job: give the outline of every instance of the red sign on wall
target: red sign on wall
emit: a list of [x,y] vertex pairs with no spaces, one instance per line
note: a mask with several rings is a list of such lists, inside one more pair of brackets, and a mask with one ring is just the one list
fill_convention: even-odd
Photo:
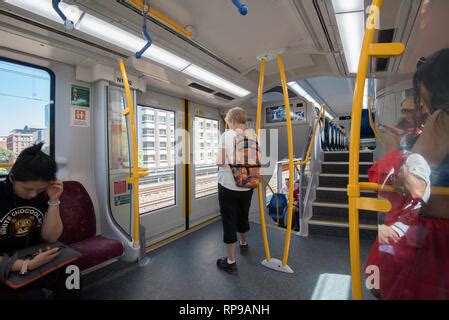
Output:
[[90,119],[89,109],[81,108],[72,108],[72,112],[71,123],[72,126],[83,127],[89,127]]
[[75,118],[76,120],[85,121],[86,119],[86,110],[76,109],[75,112]]
[[114,184],[114,195],[123,194],[127,192],[127,184],[125,180],[121,181],[115,181]]

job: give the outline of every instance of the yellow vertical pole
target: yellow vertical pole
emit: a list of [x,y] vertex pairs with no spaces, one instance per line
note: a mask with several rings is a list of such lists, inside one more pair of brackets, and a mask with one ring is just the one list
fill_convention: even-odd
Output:
[[131,139],[132,147],[131,145],[132,167],[132,176],[131,178],[133,186],[133,242],[135,246],[139,245],[139,201],[138,189],[139,181],[138,153],[137,137],[136,120],[135,122],[134,106],[129,85],[126,71],[123,60],[119,59],[118,61],[124,84],[125,91],[127,100],[127,108],[124,113],[125,115],[129,112],[129,122],[131,126]]
[[283,61],[281,54],[277,54],[277,60],[283,89],[284,101],[286,112],[288,147],[289,173],[289,188],[288,201],[287,222],[287,226],[286,233],[284,250],[282,262],[282,266],[285,267],[287,263],[289,251],[291,234],[292,217],[293,201],[294,177],[293,147],[292,130],[291,114],[289,98],[284,66]]
[[360,197],[359,174],[360,139],[362,106],[366,79],[368,70],[369,56],[369,48],[374,39],[375,31],[373,20],[379,17],[374,16],[379,13],[382,5],[382,0],[374,0],[372,4],[374,8],[371,10],[362,46],[356,81],[352,111],[351,137],[349,167],[349,182],[348,186],[349,210],[349,229],[350,251],[350,258],[352,281],[353,300],[363,300],[362,285],[362,279],[360,261],[359,217],[358,201]]
[[[265,218],[265,206],[263,198],[263,186],[260,182],[258,186],[259,208],[262,234],[266,258],[267,262],[271,260],[270,249],[269,249]],[[260,142],[261,132],[260,134],[261,124],[262,107],[263,99],[264,76],[266,65],[266,60],[262,58],[261,63],[260,74],[258,92],[257,115],[256,120],[256,132]]]
[[368,18],[359,64],[355,88],[352,112],[352,119],[350,149],[348,194],[349,205],[350,253],[353,299],[358,300],[363,299],[362,286],[362,279],[360,261],[359,217],[359,209],[370,211],[385,212],[391,211],[391,204],[386,200],[367,198],[361,198],[360,193],[361,187],[366,185],[359,182],[359,162],[360,144],[361,114],[365,84],[367,76],[369,59],[374,56],[378,58],[402,55],[406,47],[401,43],[395,43],[373,44],[377,24],[378,26],[379,16],[382,6],[382,0],[373,0],[370,14]]

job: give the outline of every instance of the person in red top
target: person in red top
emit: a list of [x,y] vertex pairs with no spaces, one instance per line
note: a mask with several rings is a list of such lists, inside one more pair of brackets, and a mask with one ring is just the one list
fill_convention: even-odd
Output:
[[292,230],[297,231],[299,231],[299,181],[298,179],[295,183],[295,185],[293,193],[293,213],[292,226]]
[[[415,106],[418,112],[428,113],[429,117],[421,134],[414,145],[409,155],[400,151],[395,155],[383,156],[383,169],[377,164],[375,182],[394,185],[398,193],[382,194],[393,204],[393,209],[385,217],[385,227],[379,229],[379,245],[372,250],[367,265],[377,265],[380,273],[380,285],[378,293],[382,299],[395,300],[449,300],[449,196],[429,193],[430,185],[434,189],[449,186],[449,47],[421,60],[414,75],[415,99]],[[389,172],[394,172],[390,181]]]

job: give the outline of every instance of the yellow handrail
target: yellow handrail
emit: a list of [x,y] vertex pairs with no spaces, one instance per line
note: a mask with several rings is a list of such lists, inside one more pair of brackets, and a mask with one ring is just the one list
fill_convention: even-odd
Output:
[[325,117],[325,108],[324,103],[321,107],[319,115],[316,121],[313,133],[311,137],[307,152],[306,153],[304,160],[298,162],[294,162],[295,167],[296,166],[300,165],[298,166],[306,165],[309,161],[311,151],[313,146],[313,142],[315,138],[318,126],[319,126],[319,122],[322,117],[323,121]]
[[127,101],[127,107],[125,110],[130,117],[129,122],[131,126],[131,139],[132,147],[131,145],[132,167],[132,173],[131,178],[127,181],[132,181],[133,187],[133,223],[133,242],[135,246],[139,245],[139,199],[138,191],[139,181],[139,177],[143,177],[143,171],[138,166],[138,154],[137,133],[134,109],[134,105],[132,99],[126,71],[124,63],[122,59],[119,59],[118,62],[122,76],[124,84]]
[[[381,185],[376,183],[360,182],[359,185],[361,190],[380,192],[388,192],[392,193],[397,192],[393,185]],[[449,188],[447,187],[441,187],[435,186],[431,188],[431,193],[432,195],[445,196],[449,196]]]
[[401,55],[405,49],[404,45],[399,43],[379,44],[374,44],[375,28],[377,24],[382,4],[382,0],[373,0],[370,13],[368,20],[361,51],[355,87],[354,97],[352,109],[352,118],[350,146],[349,173],[349,182],[347,190],[349,201],[349,224],[350,256],[353,299],[358,300],[363,299],[362,288],[362,281],[360,262],[359,216],[359,209],[371,211],[388,212],[392,205],[386,200],[364,198],[360,198],[359,168],[360,156],[360,139],[362,107],[365,85],[370,57],[385,57]]
[[14,164],[15,163],[0,163],[0,168],[11,168]]
[[372,104],[370,103],[368,103],[369,117],[369,119],[370,125],[372,129],[377,140],[383,145],[384,145],[383,141],[374,123],[374,121],[372,115]]
[[[286,233],[283,256],[282,263],[281,261],[282,268],[292,270],[287,265],[290,243],[293,206],[294,171],[293,149],[292,126],[290,108],[290,104],[283,60],[281,54],[277,54],[277,61],[283,90],[285,109],[286,107],[286,115],[288,142],[289,186]],[[261,64],[258,93],[258,99],[256,125],[256,131],[259,138],[260,138],[261,119],[262,109],[262,102],[264,78],[266,63],[266,59],[262,57]],[[259,206],[261,221],[261,225],[265,251],[267,263],[271,260],[266,229],[266,224],[264,215],[265,211],[263,200],[262,184],[260,182],[258,187],[259,201]]]
[[[168,18],[156,10],[150,7],[148,11],[148,13],[159,20],[173,29],[179,32],[188,37],[192,37],[192,32],[188,30],[172,20]],[[130,0],[131,4],[132,3],[139,8],[139,9],[144,10],[144,2],[141,0]]]
[[277,54],[277,59],[282,85],[284,98],[284,102],[286,111],[287,133],[288,139],[287,143],[288,147],[289,171],[289,186],[288,203],[287,220],[287,224],[283,257],[282,261],[282,265],[284,268],[287,264],[289,251],[291,235],[293,204],[294,175],[293,147],[292,126],[290,104],[288,93],[287,83],[283,61],[281,54]]
[[[266,259],[267,262],[271,260],[271,256],[268,242],[268,238],[267,234],[265,216],[265,206],[264,202],[263,197],[262,183],[259,183],[258,187],[259,209],[261,224],[261,228],[263,240]],[[256,132],[260,142],[261,132],[260,133],[261,126],[261,121],[262,107],[263,97],[264,77],[266,65],[266,60],[262,58],[261,62],[259,82],[258,93],[257,113],[256,120]]]

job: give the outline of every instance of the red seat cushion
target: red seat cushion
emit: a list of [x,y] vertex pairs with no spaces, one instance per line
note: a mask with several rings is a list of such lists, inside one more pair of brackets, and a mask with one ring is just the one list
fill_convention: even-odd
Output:
[[114,258],[118,257],[122,255],[124,250],[122,243],[116,240],[110,239],[99,235],[79,242],[70,244],[72,248],[80,252],[83,255],[76,261],[76,265],[81,269],[79,270],[84,270]]
[[96,224],[95,213],[91,198],[82,184],[76,181],[64,181],[64,190],[60,198],[60,216],[64,226],[62,235],[59,240],[65,244],[69,244],[84,240],[95,236],[96,232]]
[[121,256],[124,250],[122,242],[100,236],[95,236],[96,232],[96,221],[94,207],[90,197],[88,193],[81,183],[74,181],[64,181],[64,190],[60,198],[61,202],[60,207],[60,214],[63,225],[63,233],[60,238],[59,241],[69,245],[82,254],[76,264],[83,270],[117,257]]

